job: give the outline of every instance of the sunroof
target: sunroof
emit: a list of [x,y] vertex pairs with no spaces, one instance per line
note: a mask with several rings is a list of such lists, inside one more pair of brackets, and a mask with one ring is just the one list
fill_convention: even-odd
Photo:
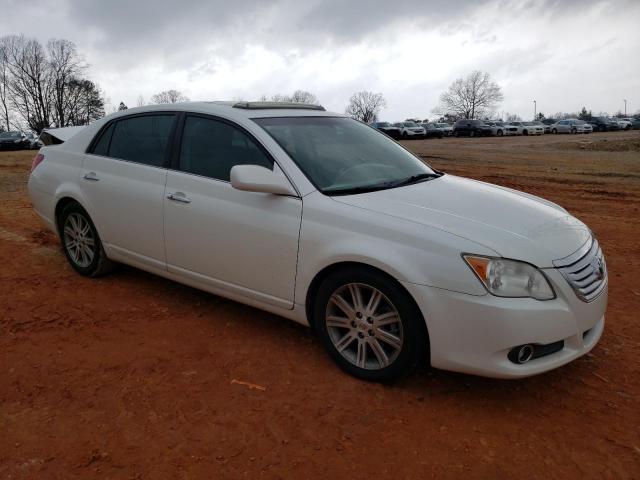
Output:
[[233,105],[233,108],[247,109],[250,110],[273,109],[289,109],[312,110],[325,111],[324,107],[320,105],[286,102],[238,102]]

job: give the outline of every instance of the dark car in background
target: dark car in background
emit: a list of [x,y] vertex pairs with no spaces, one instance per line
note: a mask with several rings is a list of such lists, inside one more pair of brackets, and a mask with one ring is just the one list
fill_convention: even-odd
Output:
[[386,134],[392,138],[397,140],[401,138],[401,130],[397,127],[388,122],[373,122],[371,126]]
[[621,129],[617,122],[615,122],[603,117],[594,117],[587,121],[593,128],[593,131],[595,132],[616,131]]
[[25,134],[19,131],[9,131],[0,133],[0,150],[16,150],[29,149],[31,145]]
[[443,138],[444,134],[443,130],[433,123],[422,123],[420,124],[425,130],[425,138]]
[[479,136],[489,136],[493,135],[493,128],[481,120],[469,119],[463,119],[456,122],[453,127],[453,134],[455,137],[462,136],[468,136],[472,137]]

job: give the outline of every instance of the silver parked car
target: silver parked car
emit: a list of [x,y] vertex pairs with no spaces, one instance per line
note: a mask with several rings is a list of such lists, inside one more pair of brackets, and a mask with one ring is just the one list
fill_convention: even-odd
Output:
[[558,133],[570,133],[574,134],[579,133],[592,133],[593,129],[591,125],[581,120],[577,119],[566,119],[557,122],[551,126],[551,133],[555,134]]

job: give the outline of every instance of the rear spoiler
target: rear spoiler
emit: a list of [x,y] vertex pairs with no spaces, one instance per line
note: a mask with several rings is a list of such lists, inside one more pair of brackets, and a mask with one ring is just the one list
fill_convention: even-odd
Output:
[[39,137],[40,141],[46,146],[51,145],[55,145],[63,143],[79,132],[81,130],[87,127],[83,126],[71,126],[73,127],[68,127],[49,129],[44,129],[41,133]]

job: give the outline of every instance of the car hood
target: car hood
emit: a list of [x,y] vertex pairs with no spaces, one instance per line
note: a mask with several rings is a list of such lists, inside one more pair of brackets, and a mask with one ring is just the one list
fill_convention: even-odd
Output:
[[354,195],[332,197],[336,201],[436,228],[467,239],[489,248],[503,257],[527,261],[541,268],[553,267],[552,261],[569,255],[579,249],[590,237],[591,233],[584,224],[553,203],[528,194],[482,182],[449,175],[445,175],[436,179],[408,186]]

